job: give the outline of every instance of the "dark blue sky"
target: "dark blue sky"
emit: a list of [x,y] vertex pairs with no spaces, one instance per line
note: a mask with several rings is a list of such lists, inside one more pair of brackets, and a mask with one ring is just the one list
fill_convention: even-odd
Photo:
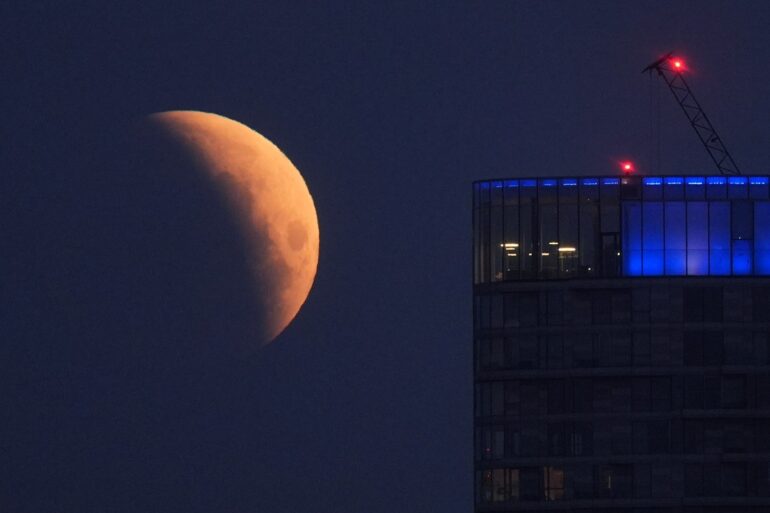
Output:
[[[2,219],[4,352],[3,395],[6,407],[0,499],[13,511],[162,511],[469,512],[472,504],[472,412],[470,184],[473,180],[497,176],[614,173],[616,160],[631,157],[642,171],[653,169],[651,128],[660,112],[662,172],[713,172],[712,165],[669,93],[639,71],[664,51],[679,50],[692,68],[689,82],[744,173],[766,173],[769,159],[770,5],[764,2],[278,2],[178,2],[174,5],[52,2],[4,2],[0,8]],[[109,214],[126,189],[117,176],[123,155],[106,149],[105,134],[154,110],[191,109],[220,113],[253,127],[280,146],[303,173],[316,202],[321,232],[321,255],[316,283],[300,315],[279,339],[242,366],[243,379],[205,378],[197,391],[183,390],[181,374],[168,377],[182,404],[224,405],[221,412],[204,415],[146,406],[146,396],[121,381],[127,354],[115,345],[183,338],[193,345],[240,335],[223,327],[236,305],[200,296],[195,302],[164,282],[193,277],[200,268],[155,269],[142,246],[162,245],[165,258],[219,228],[214,214],[199,231],[164,233],[164,221],[185,208],[182,194],[162,203],[133,181],[127,194],[137,206]],[[211,311],[212,334],[186,333],[186,314]],[[201,424],[176,442],[187,421]],[[205,276],[200,282],[218,287],[217,277]]]

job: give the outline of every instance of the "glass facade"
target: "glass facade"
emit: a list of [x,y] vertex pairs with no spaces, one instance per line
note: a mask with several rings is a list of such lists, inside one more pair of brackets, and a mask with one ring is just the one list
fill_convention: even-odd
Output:
[[556,511],[662,513],[770,512],[770,277],[768,273],[770,214],[766,177],[681,177],[545,179],[487,181],[474,184],[474,409],[475,503],[477,512]]
[[768,177],[759,176],[745,177],[612,177],[502,180],[484,181],[474,184],[474,282],[479,283],[525,279],[558,279],[578,277],[654,276],[717,276],[770,275],[770,221],[770,199],[768,195]]

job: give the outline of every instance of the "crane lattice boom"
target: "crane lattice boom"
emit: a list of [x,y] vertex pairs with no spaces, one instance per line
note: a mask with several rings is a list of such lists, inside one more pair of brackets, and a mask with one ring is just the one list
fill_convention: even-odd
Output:
[[682,72],[684,67],[681,61],[673,58],[671,52],[651,64],[644,69],[642,73],[657,71],[658,75],[663,78],[674,96],[677,102],[682,108],[688,120],[719,170],[720,174],[727,175],[741,175],[738,167],[692,92],[685,80]]

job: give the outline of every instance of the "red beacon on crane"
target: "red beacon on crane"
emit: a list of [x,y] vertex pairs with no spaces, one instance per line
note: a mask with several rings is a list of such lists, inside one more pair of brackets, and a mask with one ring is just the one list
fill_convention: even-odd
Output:
[[682,59],[676,58],[672,58],[671,61],[672,66],[675,71],[680,72],[685,70],[685,65]]

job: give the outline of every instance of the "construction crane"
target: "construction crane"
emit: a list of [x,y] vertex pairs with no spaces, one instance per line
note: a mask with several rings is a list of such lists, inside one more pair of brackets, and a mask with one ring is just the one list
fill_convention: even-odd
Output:
[[674,57],[671,52],[645,67],[642,73],[657,71],[658,75],[663,78],[685,115],[722,175],[741,175],[738,167],[700,105],[683,77],[685,66],[682,60]]

